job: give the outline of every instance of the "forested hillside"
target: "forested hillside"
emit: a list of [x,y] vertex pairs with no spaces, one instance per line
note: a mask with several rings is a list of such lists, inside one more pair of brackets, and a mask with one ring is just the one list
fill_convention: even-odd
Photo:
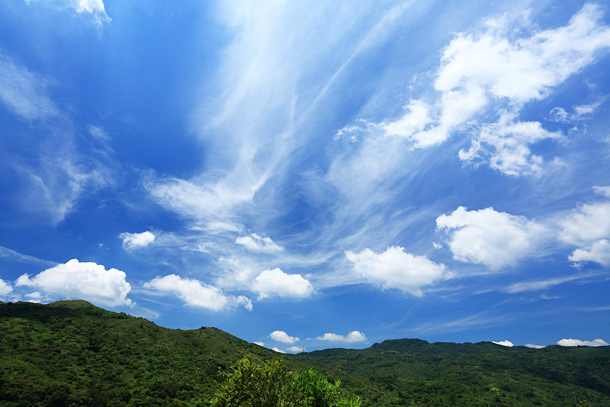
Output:
[[295,355],[295,359],[323,368],[339,370],[347,374],[365,377],[371,382],[387,390],[384,394],[367,396],[373,406],[379,403],[398,405],[524,405],[564,406],[575,405],[602,406],[610,405],[610,348],[569,348],[558,346],[551,346],[541,349],[532,349],[524,347],[506,347],[487,342],[473,344],[433,343],[415,339],[387,340],[364,350],[331,349]]
[[29,405],[122,405],[201,405],[211,397],[216,389],[219,370],[228,369],[247,353],[264,359],[277,357],[276,353],[253,344],[248,343],[215,328],[203,328],[187,331],[161,328],[146,320],[103,310],[83,301],[62,301],[47,305],[23,303],[0,304],[0,406]]
[[[26,303],[0,304],[0,406],[187,406],[207,405],[218,386],[219,372],[230,370],[238,360],[246,356],[256,361],[274,360],[280,357],[277,353],[239,339],[213,327],[186,331],[161,328],[144,319],[103,310],[83,301],[62,301],[47,305]],[[339,380],[345,392],[361,396],[364,406],[436,405],[441,406],[490,406],[573,405],[610,406],[610,348],[566,348],[551,346],[543,349],[507,348],[489,343],[467,344],[437,343],[432,344],[419,340],[404,339],[386,341],[363,350],[331,349],[283,357],[289,369],[300,370],[313,366],[332,381]]]

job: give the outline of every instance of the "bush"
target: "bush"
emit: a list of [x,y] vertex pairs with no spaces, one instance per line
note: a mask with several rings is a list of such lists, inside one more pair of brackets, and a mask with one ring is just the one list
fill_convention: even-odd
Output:
[[358,407],[362,404],[358,397],[341,397],[339,390],[340,382],[331,384],[319,373],[311,369],[298,373],[288,371],[280,360],[256,363],[246,357],[238,362],[232,373],[224,374],[224,380],[217,391],[211,404],[221,407]]

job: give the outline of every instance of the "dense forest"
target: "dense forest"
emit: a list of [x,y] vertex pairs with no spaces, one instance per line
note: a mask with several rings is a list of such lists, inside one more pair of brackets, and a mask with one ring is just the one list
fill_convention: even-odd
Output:
[[[215,328],[204,327],[187,331],[162,328],[147,320],[104,310],[83,301],[62,301],[46,305],[27,303],[0,303],[0,406],[204,406],[209,404],[220,384],[221,378],[245,357],[259,363],[277,360],[281,355],[257,345],[251,344]],[[385,341],[362,350],[333,349],[284,356],[282,362],[292,370],[303,371],[312,367],[331,382],[340,381],[342,394],[360,396],[363,406],[527,406],[568,405],[610,406],[610,348],[568,348],[552,346],[542,349],[519,347],[507,348],[486,342],[473,344],[433,343],[411,339]]]

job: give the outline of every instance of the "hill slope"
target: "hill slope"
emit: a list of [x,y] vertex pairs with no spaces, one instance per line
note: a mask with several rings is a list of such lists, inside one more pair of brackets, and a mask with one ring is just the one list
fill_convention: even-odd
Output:
[[47,305],[26,303],[0,304],[0,405],[67,405],[72,402],[76,405],[200,405],[212,395],[216,387],[219,369],[227,369],[247,353],[263,359],[278,358],[276,353],[239,339],[215,328],[204,328],[188,331],[164,329],[144,319],[103,310],[83,301],[62,301]]
[[[62,301],[47,305],[26,303],[0,304],[0,406],[191,406],[206,405],[216,388],[219,371],[229,368],[246,355],[259,360],[277,359],[277,353],[239,339],[213,327],[186,331],[161,328],[144,319],[103,310],[83,301]],[[293,371],[312,365],[331,380],[341,379],[344,390],[360,395],[365,406],[407,406],[412,405],[449,406],[566,406],[573,405],[610,406],[610,348],[565,348],[554,346],[543,349],[507,348],[489,343],[468,344],[434,343],[411,339],[385,341],[363,350],[332,349],[288,356],[284,360]]]
[[295,359],[322,368],[336,369],[350,375],[365,377],[371,382],[381,386],[388,391],[380,394],[362,395],[374,405],[458,405],[470,406],[481,405],[531,406],[535,405],[554,406],[582,405],[597,406],[610,406],[610,348],[568,348],[557,346],[550,346],[543,349],[532,349],[524,347],[506,347],[487,342],[474,344],[434,343],[414,339],[386,340],[365,350],[332,349],[295,355]]

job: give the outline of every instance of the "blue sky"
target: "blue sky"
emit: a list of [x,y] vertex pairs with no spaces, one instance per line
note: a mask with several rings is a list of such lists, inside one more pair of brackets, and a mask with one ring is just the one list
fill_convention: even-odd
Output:
[[51,301],[82,298],[105,308],[147,318],[164,327],[187,329],[213,325],[246,340],[286,352],[337,347],[366,347],[386,339],[412,337],[433,341],[469,342],[494,341],[507,345],[606,345],[610,338],[610,72],[610,7],[604,2],[562,1],[362,1],[356,2],[228,1],[11,0],[0,3],[0,297],[5,301]]

